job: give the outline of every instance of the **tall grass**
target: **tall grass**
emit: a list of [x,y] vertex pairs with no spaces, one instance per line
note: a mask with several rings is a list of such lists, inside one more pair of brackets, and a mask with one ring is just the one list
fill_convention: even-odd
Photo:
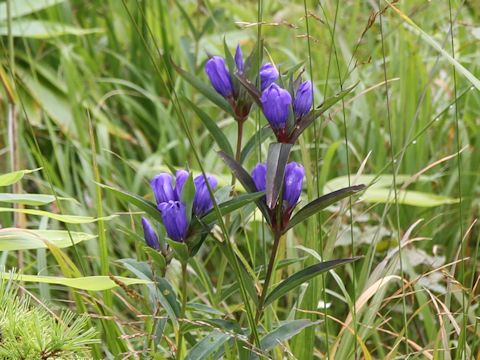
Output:
[[[187,165],[196,172],[216,173],[223,186],[231,183],[230,175],[217,153],[218,147],[186,99],[194,103],[216,122],[234,148],[238,125],[175,72],[173,63],[207,82],[203,69],[208,54],[223,54],[223,38],[232,50],[239,42],[246,53],[264,41],[264,59],[271,58],[282,71],[303,61],[305,76],[314,82],[315,106],[342,89],[358,83],[356,89],[305,132],[290,156],[306,166],[307,180],[303,202],[351,183],[375,183],[360,199],[345,200],[287,233],[276,263],[300,260],[278,268],[272,280],[276,283],[308,265],[335,258],[364,256],[359,262],[332,271],[309,282],[265,310],[258,333],[276,328],[281,321],[306,318],[319,322],[275,346],[265,357],[309,359],[398,358],[462,359],[477,358],[480,350],[478,320],[478,209],[480,146],[479,39],[480,7],[472,1],[251,1],[239,2],[217,1],[36,1],[37,10],[16,17],[17,6],[33,6],[30,0],[0,2],[1,62],[1,106],[0,171],[43,168],[24,176],[21,187],[4,191],[55,195],[57,201],[39,207],[51,213],[101,217],[118,214],[114,219],[68,225],[51,218],[0,212],[1,228],[64,229],[72,243],[76,231],[99,236],[61,250],[32,250],[1,252],[1,266],[26,273],[68,277],[97,275],[135,277],[145,276],[133,263],[152,260],[144,251],[138,208],[127,204],[101,187],[101,183],[151,199],[148,180],[158,172]],[[183,356],[208,335],[218,342],[225,335],[224,358],[245,358],[247,344],[232,323],[245,328],[252,323],[250,303],[233,290],[238,281],[235,268],[248,265],[256,278],[267,265],[272,239],[260,216],[243,217],[241,223],[225,224],[209,238],[188,268],[186,319],[172,322],[163,302],[152,309],[149,298],[154,290],[148,285],[122,286],[103,291],[80,290],[49,284],[24,283],[27,289],[59,307],[90,315],[90,323],[102,335],[102,344],[92,349],[96,358],[175,357],[177,331],[183,332]],[[180,266],[174,262],[161,285],[165,296],[180,293]],[[250,139],[266,122],[256,109],[244,125],[244,139]],[[249,170],[267,157],[267,142],[258,143],[244,167]],[[240,257],[238,265],[229,262],[222,244],[234,240],[227,251]],[[39,20],[47,22],[31,31],[24,25]],[[153,262],[154,275],[162,279],[162,271]]]

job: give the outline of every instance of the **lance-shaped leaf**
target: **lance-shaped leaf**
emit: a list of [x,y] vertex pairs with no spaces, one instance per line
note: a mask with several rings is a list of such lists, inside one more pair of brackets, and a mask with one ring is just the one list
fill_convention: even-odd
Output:
[[189,255],[189,253],[188,248],[186,244],[182,242],[178,242],[170,239],[166,239],[169,245],[172,249],[177,258],[180,262],[185,264],[188,263]]
[[353,258],[349,258],[332,260],[319,263],[310,266],[292,275],[283,281],[270,292],[267,296],[265,300],[265,306],[267,306],[276,300],[290,291],[294,289],[303,283],[308,281],[313,278],[340,265],[341,265],[353,262],[361,258],[362,257],[355,257]]
[[138,284],[151,284],[151,281],[140,279],[129,278],[117,276],[113,277],[105,276],[91,276],[71,278],[48,276],[27,275],[21,274],[12,275],[10,272],[0,272],[0,279],[5,280],[13,279],[14,281],[44,283],[61,285],[76,289],[91,291],[102,291],[121,286],[128,286]]
[[192,172],[189,172],[188,176],[183,186],[181,193],[181,200],[185,206],[185,211],[187,216],[188,224],[191,221],[193,204],[195,192],[195,187],[193,179]]
[[111,187],[104,184],[98,184],[103,188],[111,192],[118,198],[136,206],[151,216],[156,220],[162,223],[162,219],[159,211],[156,206],[152,203],[148,201],[137,195],[129,193],[128,192]]
[[350,187],[344,188],[324,195],[320,197],[306,205],[295,214],[290,220],[288,224],[283,231],[284,233],[298,224],[302,222],[311,216],[315,214],[338,201],[354,194],[364,189],[366,185],[355,185]]
[[275,207],[281,191],[284,179],[285,169],[292,146],[292,144],[276,143],[272,143],[269,147],[267,159],[266,191],[266,199],[267,205],[271,210]]
[[222,332],[218,330],[214,330],[210,333],[203,339],[197,343],[195,345],[189,352],[184,360],[202,360],[211,358],[211,355],[221,347],[232,335]]
[[[218,154],[243,186],[247,192],[252,193],[256,193],[257,189],[255,183],[250,175],[239,163],[222,151],[219,151]],[[264,216],[267,222],[270,223],[270,219],[269,212],[263,199],[259,198],[255,202],[260,210]]]
[[302,118],[296,125],[293,131],[290,136],[290,142],[294,144],[300,135],[309,125],[330,108],[345,97],[348,94],[358,85],[356,84],[342,91],[334,96],[328,98],[318,107]]
[[268,351],[279,345],[283,341],[285,341],[300,333],[304,329],[308,327],[313,326],[319,323],[319,321],[314,322],[310,320],[304,319],[298,320],[291,320],[283,322],[281,325],[264,336],[261,340],[261,350]]
[[227,138],[222,131],[218,126],[215,121],[210,118],[211,117],[198,107],[191,101],[185,97],[184,99],[186,100],[190,108],[194,111],[212,136],[215,141],[221,150],[225,151],[228,155],[233,155],[233,151],[231,147],[230,143]]
[[255,102],[261,109],[262,105],[260,100],[261,94],[261,93],[255,86],[252,82],[248,80],[245,76],[238,73],[235,73],[235,77],[239,82],[246,90]]
[[233,116],[233,112],[231,107],[227,100],[215,91],[209,84],[205,82],[193,75],[184,70],[172,62],[173,65],[178,74],[184,78],[188,82],[199,91],[206,97],[215,104],[222,109]]
[[53,195],[35,194],[24,194],[4,193],[0,193],[0,202],[13,203],[26,205],[35,206],[45,205],[53,202],[57,199]]
[[25,174],[28,174],[41,169],[39,167],[38,169],[30,170],[21,170],[8,173],[0,175],[0,186],[8,186],[13,184],[17,182],[22,179]]

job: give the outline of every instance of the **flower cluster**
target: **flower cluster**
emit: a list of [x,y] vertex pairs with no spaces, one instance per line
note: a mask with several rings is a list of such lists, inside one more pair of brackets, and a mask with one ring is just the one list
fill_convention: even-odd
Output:
[[[298,121],[310,111],[313,101],[312,85],[310,81],[305,81],[296,88],[292,102],[292,96],[288,90],[282,88],[278,85],[274,83],[264,90],[260,98],[263,112],[279,142],[289,142],[289,136],[293,128]],[[294,119],[289,127],[289,117]]]
[[[305,171],[303,166],[296,162],[291,162],[286,165],[283,182],[282,200],[276,206],[281,206],[280,213],[276,207],[271,209],[272,225],[281,229],[289,220],[292,213],[299,200],[301,194],[303,182],[305,177]],[[265,191],[266,187],[267,165],[264,163],[258,163],[252,171],[251,175],[256,187],[257,191]],[[281,218],[277,219],[277,214],[281,214]]]
[[[213,205],[204,175],[199,175],[193,179],[195,191],[191,208],[192,214],[187,214],[187,205],[182,196],[182,191],[189,176],[188,170],[180,170],[176,172],[175,183],[173,185],[173,176],[167,173],[160,173],[151,180],[151,185],[157,205],[158,210],[160,211],[164,226],[169,238],[175,241],[182,242],[187,238],[188,234],[190,220],[193,215],[200,217],[209,211]],[[142,218],[145,239],[148,245],[156,250],[160,249],[158,238],[149,222],[144,218]],[[215,189],[217,185],[217,181],[215,177],[211,176],[206,176],[211,189]]]
[[[290,136],[294,127],[303,117],[309,113],[313,102],[313,91],[311,81],[305,81],[296,86],[292,93],[278,85],[276,82],[279,77],[279,73],[276,67],[270,63],[266,63],[260,67],[259,76],[260,94],[258,99],[264,114],[276,136],[278,141],[285,143],[291,142]],[[236,80],[230,72],[227,66],[225,59],[219,56],[213,56],[207,62],[205,68],[206,73],[209,78],[211,83],[215,90],[229,101],[238,118],[244,119],[248,116],[252,103],[239,100],[240,91],[236,85]],[[235,65],[235,70],[238,74],[243,75],[245,71],[245,64],[240,46],[237,47],[234,59]]]
[[[243,76],[247,69],[240,46],[238,44],[234,57],[235,69],[229,70],[224,58],[219,56],[214,56],[209,59],[205,66],[205,71],[214,89],[221,95],[228,100],[234,110],[235,116],[238,121],[243,121],[248,117],[252,104],[250,97],[246,96],[242,96],[242,92],[234,75],[230,72],[233,71]],[[276,67],[270,63],[266,63],[259,68],[259,75],[260,89],[262,92],[278,79],[279,73]]]

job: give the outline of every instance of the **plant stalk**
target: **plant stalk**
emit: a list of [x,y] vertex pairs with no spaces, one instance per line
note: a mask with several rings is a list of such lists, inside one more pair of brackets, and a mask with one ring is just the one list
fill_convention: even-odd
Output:
[[[185,316],[187,300],[187,263],[182,261],[182,267],[181,290],[181,294],[182,298],[181,307],[181,313],[180,315],[181,321]],[[182,358],[183,334],[181,328],[181,322],[179,325],[179,330],[177,344],[177,352],[176,356],[177,360],[181,360]]]
[[[264,283],[258,304],[255,319],[255,326],[259,322],[263,314],[263,309],[266,296],[270,283],[274,268],[275,261],[280,241],[281,237],[281,233],[275,230],[274,237],[274,241],[272,250],[269,261]],[[251,337],[250,342],[254,341]]]

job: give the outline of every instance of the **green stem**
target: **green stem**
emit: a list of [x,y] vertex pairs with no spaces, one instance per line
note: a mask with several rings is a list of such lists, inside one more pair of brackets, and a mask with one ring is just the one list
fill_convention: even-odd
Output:
[[[182,301],[181,306],[181,313],[180,315],[181,321],[185,316],[187,300],[187,263],[183,261],[182,266],[181,292]],[[176,355],[177,360],[181,360],[182,358],[183,335],[181,328],[181,322],[179,326],[179,331],[177,345],[177,357]]]
[[[269,261],[264,283],[258,304],[255,319],[255,326],[259,322],[263,314],[264,306],[265,299],[267,294],[274,268],[275,261],[279,244],[280,243],[281,235],[279,232],[274,232],[274,241],[272,250]],[[253,339],[250,339],[251,343]]]

